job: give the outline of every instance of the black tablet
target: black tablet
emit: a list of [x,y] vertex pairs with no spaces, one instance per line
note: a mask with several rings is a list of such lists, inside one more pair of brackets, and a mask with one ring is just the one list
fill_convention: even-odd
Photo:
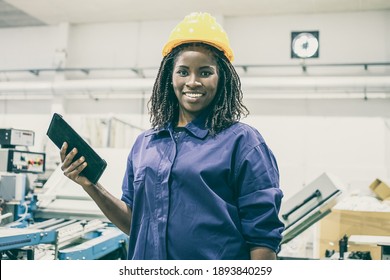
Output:
[[88,164],[87,166],[80,174],[84,176],[89,179],[92,183],[96,184],[100,178],[104,171],[107,165],[106,161],[100,157],[82,137],[65,121],[61,115],[54,113],[51,122],[47,131],[47,135],[53,142],[58,148],[61,148],[64,142],[68,142],[68,147],[66,153],[67,155],[73,148],[77,148],[78,152],[73,160],[74,162],[82,156],[84,156],[86,161]]

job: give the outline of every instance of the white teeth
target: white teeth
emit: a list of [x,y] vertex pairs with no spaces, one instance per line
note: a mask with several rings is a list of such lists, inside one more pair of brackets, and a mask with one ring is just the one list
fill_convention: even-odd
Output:
[[204,94],[198,93],[185,93],[186,96],[193,98],[198,98],[202,96]]

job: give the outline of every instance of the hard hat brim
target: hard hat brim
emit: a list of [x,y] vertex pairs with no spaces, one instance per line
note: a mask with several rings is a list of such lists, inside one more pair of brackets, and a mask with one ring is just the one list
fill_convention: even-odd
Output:
[[164,47],[162,53],[163,57],[167,56],[174,48],[180,45],[187,43],[202,43],[210,45],[216,48],[224,53],[224,54],[230,62],[232,62],[234,58],[233,51],[225,45],[223,48],[217,43],[215,42],[203,40],[202,41],[198,40],[175,40],[167,43]]

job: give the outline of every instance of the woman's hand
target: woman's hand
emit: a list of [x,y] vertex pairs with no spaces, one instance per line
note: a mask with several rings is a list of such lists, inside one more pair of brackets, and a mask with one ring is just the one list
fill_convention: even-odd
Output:
[[86,168],[87,164],[84,157],[83,156],[79,158],[79,159],[72,163],[73,159],[77,153],[78,152],[76,148],[72,149],[72,151],[67,154],[66,153],[66,152],[68,145],[65,141],[61,147],[60,154],[62,164],[61,168],[65,176],[71,179],[71,180],[84,187],[89,187],[93,185],[85,176],[80,175],[81,172]]

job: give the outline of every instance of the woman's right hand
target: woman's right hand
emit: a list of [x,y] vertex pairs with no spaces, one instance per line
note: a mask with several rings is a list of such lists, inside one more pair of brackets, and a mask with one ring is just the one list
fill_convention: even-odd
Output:
[[62,164],[61,168],[65,176],[71,179],[71,180],[84,187],[89,187],[93,185],[93,183],[88,180],[85,176],[79,174],[87,167],[87,163],[84,158],[83,156],[79,158],[79,159],[72,163],[73,159],[77,153],[78,152],[76,148],[72,149],[67,155],[66,152],[68,145],[65,141],[60,150],[60,155]]

